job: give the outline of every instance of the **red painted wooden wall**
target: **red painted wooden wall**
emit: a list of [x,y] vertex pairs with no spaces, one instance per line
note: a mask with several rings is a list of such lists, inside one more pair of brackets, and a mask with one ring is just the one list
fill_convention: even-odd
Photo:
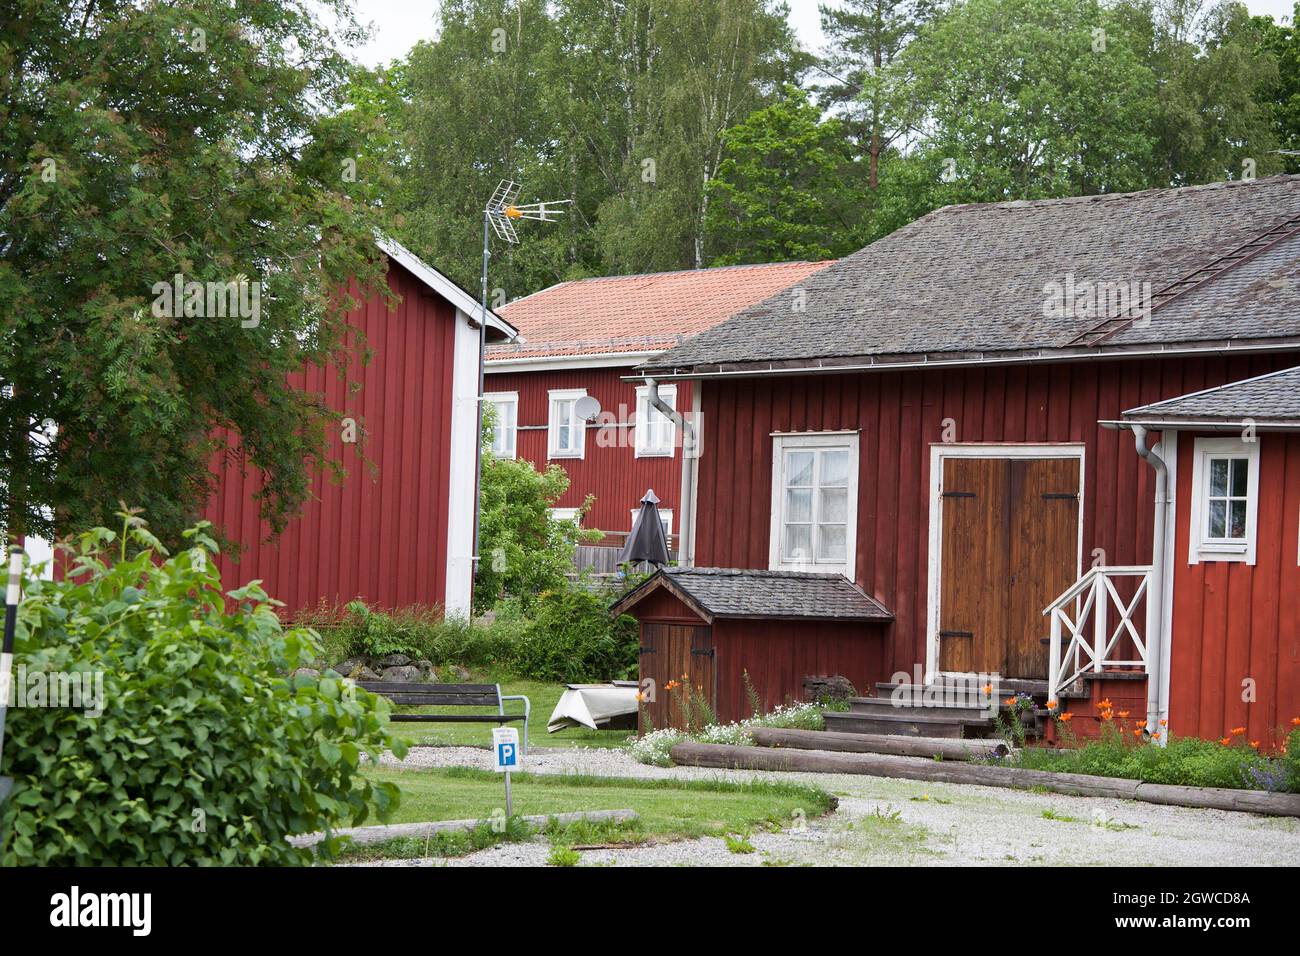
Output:
[[[321,603],[337,605],[359,597],[382,607],[443,603],[446,593],[452,375],[456,310],[401,267],[392,263],[387,281],[401,299],[393,312],[376,296],[348,315],[349,323],[364,333],[372,358],[366,366],[354,360],[343,377],[333,369],[314,368],[294,377],[296,385],[321,396],[330,407],[357,421],[363,444],[344,444],[337,428],[330,436],[328,455],[347,469],[346,481],[337,485],[318,472],[312,480],[312,499],[279,537],[271,538],[269,525],[260,519],[254,495],[262,485],[259,472],[245,469],[239,452],[214,465],[221,481],[204,514],[244,547],[237,560],[226,554],[219,560],[224,583],[232,586],[260,578],[269,594],[284,603],[286,616]],[[362,453],[374,464],[374,472],[362,462]]]
[[[1246,727],[1248,740],[1273,741],[1275,730],[1300,714],[1300,566],[1297,537],[1300,526],[1300,434],[1263,432],[1259,434],[1260,471],[1256,563],[1207,561],[1194,565],[1188,562],[1194,434],[1179,434],[1174,561],[1174,597],[1170,692],[1170,722],[1176,733],[1211,738],[1226,736],[1232,728]],[[1243,680],[1255,681],[1255,703],[1243,701]]]
[[1101,428],[1097,420],[1118,418],[1122,410],[1297,364],[1295,353],[1283,356],[1114,361],[1025,366],[812,375],[797,377],[704,381],[702,388],[704,446],[700,464],[700,501],[695,562],[701,566],[765,568],[769,559],[772,432],[860,429],[859,490],[855,580],[896,614],[883,662],[890,673],[925,663],[930,445],[942,440],[943,420],[953,418],[958,442],[1086,442],[1083,563],[1087,568],[1094,548],[1104,549],[1107,564],[1150,563],[1153,480],[1151,469],[1134,453],[1131,433]]
[[[635,457],[632,428],[588,427],[584,459],[556,459],[569,475],[571,486],[555,507],[579,507],[588,493],[596,497],[583,527],[621,533],[631,531],[631,510],[637,508],[646,490],[652,488],[660,500],[660,508],[674,509],[673,538],[669,545],[675,547],[679,531],[681,463],[680,435],[673,457]],[[632,371],[625,367],[549,371],[492,373],[490,364],[485,391],[519,393],[517,455],[543,469],[547,462],[547,426],[550,390],[583,388],[600,402],[602,413],[612,413],[619,422],[632,422],[636,409],[636,384],[620,380]],[[676,407],[681,411],[691,410],[691,383],[677,383]]]

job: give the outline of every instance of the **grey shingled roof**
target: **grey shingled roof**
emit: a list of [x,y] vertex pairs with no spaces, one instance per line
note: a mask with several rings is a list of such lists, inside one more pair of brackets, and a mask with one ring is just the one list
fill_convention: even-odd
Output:
[[[706,372],[738,367],[814,367],[860,357],[963,355],[1071,348],[1074,339],[1099,323],[1096,319],[1045,316],[1046,285],[1072,275],[1076,282],[1149,282],[1154,293],[1300,212],[1300,176],[1278,176],[1253,181],[1086,197],[952,206],[937,210],[702,334],[645,362],[645,369]],[[1300,310],[1295,309],[1297,241],[1289,241],[1241,267],[1188,295],[1168,303],[1168,323],[1158,308],[1145,328],[1125,330],[1117,344],[1185,342],[1190,335],[1209,339],[1300,336]]]
[[1141,423],[1193,423],[1222,424],[1236,426],[1247,420],[1266,426],[1300,428],[1300,366],[1181,396],[1129,410],[1123,413],[1123,421]]
[[[665,568],[659,572],[701,607],[716,617],[741,617],[831,619],[887,622],[894,616],[882,605],[842,575],[787,571],[775,571],[720,568]],[[649,588],[652,578],[640,587]]]

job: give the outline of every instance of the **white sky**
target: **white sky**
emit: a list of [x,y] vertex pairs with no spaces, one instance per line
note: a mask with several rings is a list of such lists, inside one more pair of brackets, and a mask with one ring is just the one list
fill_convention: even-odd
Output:
[[[357,52],[357,57],[367,66],[375,66],[401,56],[418,40],[433,38],[436,3],[432,0],[353,0],[359,21],[373,24],[375,31],[371,41]],[[790,22],[806,48],[818,53],[823,40],[818,10],[819,0],[787,0],[790,10]],[[1268,14],[1279,20],[1290,17],[1294,0],[1245,0],[1246,5],[1253,14]]]

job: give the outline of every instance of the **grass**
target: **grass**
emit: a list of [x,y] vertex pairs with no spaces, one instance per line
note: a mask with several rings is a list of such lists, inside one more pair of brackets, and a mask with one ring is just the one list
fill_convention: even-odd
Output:
[[[520,773],[512,775],[513,814],[536,815],[588,810],[631,808],[641,815],[634,833],[638,839],[677,839],[743,833],[757,827],[786,825],[800,812],[807,818],[823,815],[835,807],[835,798],[816,788],[781,782],[737,782],[717,780],[638,779],[571,775],[539,775]],[[487,819],[504,805],[504,791],[500,774],[461,767],[429,770],[399,770],[381,767],[366,770],[367,777],[394,783],[402,790],[402,803],[392,822],[418,822],[457,819]],[[564,842],[602,842],[600,830],[588,835],[576,830],[552,838]]]
[[[502,695],[521,694],[529,698],[531,706],[528,740],[528,747],[565,747],[577,745],[591,747],[612,748],[622,746],[632,730],[591,730],[585,727],[571,728],[549,735],[545,725],[565,689],[564,685],[502,676],[475,674],[470,682],[501,683]],[[414,723],[389,721],[388,730],[410,744],[446,746],[490,746],[493,724],[459,723]],[[397,713],[468,713],[464,707],[414,707],[402,706],[394,708]],[[523,713],[522,701],[506,701],[507,713]],[[509,724],[523,733],[523,723]]]

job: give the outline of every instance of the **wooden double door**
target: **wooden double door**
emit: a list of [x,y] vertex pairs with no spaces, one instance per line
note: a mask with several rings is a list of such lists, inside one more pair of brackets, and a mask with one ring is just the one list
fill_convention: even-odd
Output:
[[[715,652],[711,627],[668,623],[641,622],[640,673],[642,691],[653,697],[642,704],[639,731],[643,733],[671,726],[681,729],[687,725],[683,702],[689,689],[692,699],[701,699],[716,713],[717,706]],[[671,690],[673,684],[682,685]]]
[[1081,461],[1078,457],[1037,458],[959,457],[942,457],[940,584],[938,642],[939,669],[943,672],[997,673],[1006,678],[1044,679],[1048,671],[1048,620],[1041,612],[1076,580],[1078,571]]

